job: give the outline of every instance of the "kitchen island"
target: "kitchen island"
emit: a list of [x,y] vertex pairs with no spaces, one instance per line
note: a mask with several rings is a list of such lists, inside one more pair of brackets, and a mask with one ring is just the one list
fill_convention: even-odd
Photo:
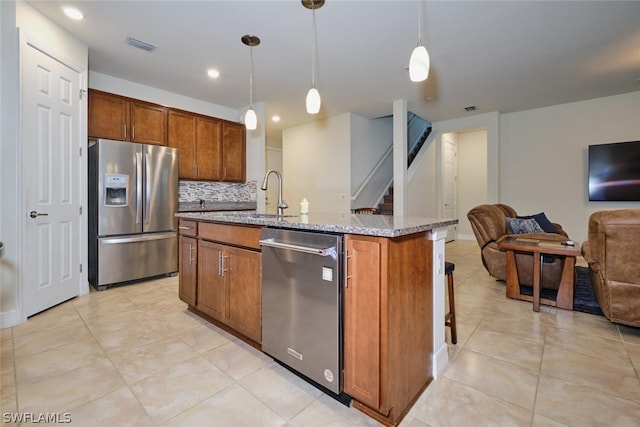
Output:
[[376,215],[328,214],[316,213],[300,216],[282,216],[244,212],[178,213],[180,220],[180,298],[189,305],[189,309],[261,349],[261,249],[259,241],[262,228],[269,227],[340,234],[344,236],[343,341],[343,391],[354,399],[353,406],[387,425],[397,425],[426,387],[448,364],[447,347],[444,341],[444,240],[447,226],[456,224],[458,220],[446,220]]

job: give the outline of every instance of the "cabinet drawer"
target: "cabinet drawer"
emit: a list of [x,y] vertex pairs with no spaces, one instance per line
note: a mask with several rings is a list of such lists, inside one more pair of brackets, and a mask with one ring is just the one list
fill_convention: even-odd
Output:
[[200,223],[198,233],[199,238],[209,240],[220,242],[232,245],[241,246],[260,250],[259,241],[262,227],[240,226],[212,223]]
[[198,233],[198,223],[195,221],[180,219],[179,222],[179,231],[181,235],[188,236],[197,237]]

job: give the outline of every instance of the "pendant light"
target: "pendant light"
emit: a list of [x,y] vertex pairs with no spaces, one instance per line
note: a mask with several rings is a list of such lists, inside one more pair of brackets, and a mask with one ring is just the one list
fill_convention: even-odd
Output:
[[419,1],[418,26],[418,44],[411,54],[409,65],[409,70],[410,80],[414,82],[420,82],[426,80],[428,77],[430,65],[430,59],[426,47],[422,44],[421,31],[421,24],[423,19],[422,6],[423,1]]
[[253,54],[253,47],[260,45],[260,40],[257,36],[251,35],[245,35],[241,37],[242,43],[250,47],[250,62],[251,66],[249,84],[250,82],[250,103],[249,108],[246,112],[244,119],[245,123],[246,130],[255,130],[257,127],[257,117],[255,112],[253,108],[253,85],[254,87],[253,78],[254,65]]
[[316,114],[319,112],[321,105],[321,98],[319,92],[315,86],[316,53],[317,41],[317,35],[315,11],[324,5],[325,0],[301,0],[303,6],[308,9],[312,9],[313,19],[313,35],[312,58],[312,87],[308,92],[306,98],[306,109],[308,114]]

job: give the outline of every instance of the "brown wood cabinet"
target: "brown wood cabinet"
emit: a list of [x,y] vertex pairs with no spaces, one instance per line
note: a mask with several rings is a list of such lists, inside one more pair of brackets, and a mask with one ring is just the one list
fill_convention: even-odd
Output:
[[197,302],[197,273],[198,251],[197,230],[197,222],[180,219],[179,224],[179,288],[179,298],[188,304],[195,306]]
[[226,313],[228,304],[228,277],[223,274],[224,265],[223,257],[227,256],[223,245],[203,240],[198,241],[198,254],[199,252],[198,267],[197,308],[215,319],[224,323],[227,317]]
[[[201,222],[197,224],[197,240],[183,234],[192,221],[181,222],[180,258],[180,298],[188,304],[192,310],[203,314],[245,337],[257,344],[261,343],[261,256],[259,243],[260,227],[227,225]],[[197,255],[197,262],[189,263],[190,258]],[[195,251],[190,246],[195,240],[197,244]],[[197,273],[193,273],[193,268],[197,268]]]
[[219,120],[187,112],[171,109],[168,116],[168,145],[179,149],[179,179],[201,180],[206,181],[221,180],[222,176],[221,158],[222,152],[221,130],[222,126]]
[[171,109],[168,116],[169,146],[179,148],[179,177],[183,179],[209,181],[245,182],[246,149],[245,132],[243,125],[193,113]]
[[224,122],[222,127],[223,157],[222,165],[223,169],[223,175],[222,180],[232,182],[244,182],[246,178],[246,131],[244,125],[239,123]]
[[91,89],[89,90],[88,113],[89,118],[88,133],[90,137],[103,138],[161,145],[167,145],[167,108],[162,106],[117,95]]
[[345,290],[344,323],[345,338],[344,347],[344,387],[346,393],[373,408],[379,408],[380,386],[380,298],[381,266],[380,262],[382,246],[380,240],[364,240],[351,237],[346,240],[347,258],[347,281]]
[[354,406],[387,425],[395,425],[400,422],[415,400],[432,380],[432,293],[431,268],[432,243],[423,232],[392,239],[354,235],[345,235],[345,246],[347,253],[347,278],[344,297],[344,391],[354,398]]
[[226,323],[232,328],[257,342],[261,342],[261,254],[255,251],[239,248],[229,247],[225,250],[227,258],[223,258],[224,263],[223,273],[227,279],[228,290],[227,311]]

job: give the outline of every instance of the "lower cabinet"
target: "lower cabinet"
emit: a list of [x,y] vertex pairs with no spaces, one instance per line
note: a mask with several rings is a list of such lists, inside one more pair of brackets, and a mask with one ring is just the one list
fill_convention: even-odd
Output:
[[197,265],[198,255],[197,250],[198,246],[197,235],[197,222],[180,219],[179,224],[179,298],[191,306],[196,306],[197,288]]
[[259,243],[260,228],[180,220],[180,241],[179,298],[196,311],[208,316],[256,343],[261,343],[261,255]]
[[261,253],[239,248],[228,248],[226,261],[223,272],[228,279],[228,299],[226,323],[234,329],[257,342],[261,342],[261,306],[262,302],[261,291]]
[[226,312],[228,288],[227,280],[223,274],[223,260],[225,249],[223,245],[202,240],[198,242],[198,286],[197,293],[198,295],[196,307],[204,313],[223,323],[226,318]]
[[256,342],[261,342],[261,255],[256,251],[228,246],[200,239],[198,247],[198,291],[196,307],[204,313],[223,323]]
[[344,389],[347,394],[373,408],[378,408],[380,401],[380,262],[381,243],[374,239],[370,240],[360,240],[349,236],[346,240],[347,260],[347,276],[344,297]]
[[179,298],[183,301],[190,305],[195,306],[197,299],[197,273],[198,251],[198,242],[196,238],[183,235],[180,235],[179,244]]
[[346,279],[344,297],[344,391],[355,399],[352,405],[386,425],[395,425],[400,422],[414,401],[432,380],[432,268],[431,263],[432,243],[423,232],[396,238],[388,238],[353,235],[345,235],[346,260]]

